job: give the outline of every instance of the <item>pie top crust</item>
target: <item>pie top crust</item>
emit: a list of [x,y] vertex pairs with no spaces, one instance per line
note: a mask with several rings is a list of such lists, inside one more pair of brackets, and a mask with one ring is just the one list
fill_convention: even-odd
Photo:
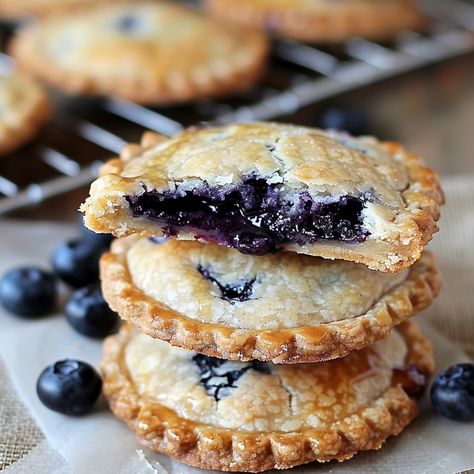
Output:
[[261,33],[236,27],[222,27],[216,22],[191,10],[170,2],[140,1],[121,1],[49,16],[42,21],[27,27],[21,36],[12,43],[12,53],[21,67],[40,78],[74,93],[114,94],[124,98],[140,102],[162,103],[182,101],[244,89],[257,80],[264,66],[267,50],[267,41]]
[[136,286],[147,295],[177,312],[204,323],[215,323],[237,328],[258,330],[293,328],[301,326],[314,326],[357,317],[364,314],[394,288],[406,281],[410,271],[405,270],[396,274],[375,272],[362,265],[343,261],[332,261],[287,252],[257,257],[242,254],[234,249],[192,242],[169,240],[162,244],[156,244],[148,239],[137,239],[136,243],[130,246],[126,254],[127,267]]
[[[424,247],[436,230],[443,196],[436,173],[424,166],[420,158],[409,153],[397,144],[378,141],[369,137],[354,138],[342,133],[274,123],[252,123],[200,129],[189,129],[170,139],[147,135],[141,147],[127,147],[120,160],[113,160],[105,165],[101,177],[93,183],[89,197],[83,207],[86,225],[96,232],[113,232],[117,237],[137,233],[148,236],[160,234],[165,224],[132,215],[127,196],[140,196],[149,191],[160,193],[186,193],[206,186],[212,189],[227,190],[239,185],[249,176],[263,179],[269,184],[277,187],[290,207],[296,205],[304,192],[316,203],[335,202],[348,196],[364,202],[361,214],[362,226],[368,234],[364,241],[343,241],[322,239],[305,243],[285,242],[279,248],[331,259],[342,259],[365,264],[378,271],[397,271],[410,265],[419,258]],[[177,230],[179,239],[199,239],[199,232],[183,228]]]
[[0,76],[0,153],[7,153],[27,141],[48,118],[51,110],[47,96],[41,87],[33,80],[25,76],[18,73],[14,73],[4,76]]
[[[424,377],[432,372],[433,366],[430,344],[412,324],[404,324],[387,339],[361,351],[355,351],[345,358],[324,363],[289,367],[226,361],[206,358],[152,339],[125,326],[118,335],[107,339],[102,369],[104,376],[104,391],[116,415],[127,422],[146,446],[172,455],[188,463],[202,467],[255,472],[274,467],[289,467],[313,460],[346,459],[359,450],[378,448],[386,437],[398,433],[416,414],[416,403],[406,394],[426,384]],[[213,456],[206,456],[211,449],[216,451]]]
[[243,255],[233,249],[191,242],[171,240],[159,245],[147,239],[132,236],[114,241],[111,252],[103,255],[101,261],[101,277],[104,296],[110,305],[120,316],[151,336],[168,341],[173,345],[226,359],[245,360],[255,359],[283,364],[327,360],[337,358],[387,336],[393,327],[431,304],[440,287],[440,279],[433,257],[427,251],[411,269],[396,274],[375,272],[364,266],[341,261],[332,261],[289,253],[281,253],[259,257]]

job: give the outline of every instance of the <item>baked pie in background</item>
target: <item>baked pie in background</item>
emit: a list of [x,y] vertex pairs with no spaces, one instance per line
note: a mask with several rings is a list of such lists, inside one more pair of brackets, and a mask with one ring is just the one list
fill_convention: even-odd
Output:
[[16,72],[9,74],[0,76],[0,156],[13,151],[29,141],[38,132],[40,128],[49,118],[51,114],[51,106],[47,94],[37,82],[30,78]]
[[21,35],[15,38],[11,46],[12,55],[25,71],[69,93],[99,96],[115,96],[137,102],[156,105],[171,104],[235,93],[247,89],[259,79],[265,68],[268,46],[264,34],[239,27],[224,26],[195,11],[171,2],[139,1],[120,1],[114,3],[85,8],[47,17],[25,27]]
[[302,41],[321,43],[340,43],[353,37],[363,37],[376,40],[386,40],[405,30],[418,30],[423,26],[424,20],[421,11],[414,0],[254,0],[205,0],[206,8],[211,15],[226,22],[258,28],[272,34]]

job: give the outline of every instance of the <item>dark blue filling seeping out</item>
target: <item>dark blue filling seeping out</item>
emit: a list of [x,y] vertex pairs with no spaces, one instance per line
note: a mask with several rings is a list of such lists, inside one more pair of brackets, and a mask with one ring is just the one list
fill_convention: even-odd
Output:
[[201,381],[209,395],[211,395],[218,401],[223,398],[230,395],[232,389],[237,388],[236,383],[246,372],[252,369],[265,374],[269,374],[270,370],[269,365],[259,361],[254,361],[247,363],[237,363],[242,367],[236,370],[229,370],[224,366],[231,364],[235,367],[235,362],[229,362],[223,359],[216,358],[200,354],[196,354],[193,359],[199,369]]
[[344,196],[333,202],[315,202],[307,191],[301,191],[290,202],[281,190],[281,184],[269,183],[264,179],[252,177],[246,179],[240,185],[224,188],[211,187],[206,184],[191,191],[169,191],[162,193],[152,190],[137,196],[126,196],[133,217],[143,217],[164,224],[165,232],[169,235],[178,235],[180,228],[194,228],[196,237],[235,248],[245,254],[260,255],[274,252],[285,243],[296,243],[302,245],[314,242],[320,239],[361,242],[365,240],[368,234],[363,225],[361,214],[368,197]]

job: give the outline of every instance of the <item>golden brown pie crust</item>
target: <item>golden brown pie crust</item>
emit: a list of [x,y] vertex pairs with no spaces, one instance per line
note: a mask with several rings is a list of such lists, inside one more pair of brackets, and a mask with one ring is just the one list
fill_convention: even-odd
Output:
[[[440,208],[444,201],[444,196],[436,173],[424,165],[420,157],[410,153],[397,143],[371,141],[383,152],[393,158],[393,169],[386,173],[387,179],[394,179],[392,186],[405,173],[407,181],[406,187],[396,194],[390,189],[389,195],[398,199],[401,203],[394,216],[389,217],[385,222],[391,226],[389,233],[381,237],[369,238],[361,243],[348,243],[322,239],[310,244],[287,243],[282,247],[286,250],[331,259],[340,259],[364,264],[373,270],[396,272],[413,264],[421,255],[424,248],[438,229],[437,222],[440,216]],[[166,171],[160,169],[160,161],[153,169],[153,177],[149,178],[146,171],[138,169],[129,170],[135,159],[139,161],[143,157],[157,159],[163,153],[167,153],[165,160],[173,160],[173,150],[193,139],[194,134],[199,134],[200,128],[189,128],[171,139],[149,132],[145,134],[141,144],[128,144],[119,157],[111,160],[101,168],[101,177],[92,184],[89,198],[80,208],[85,214],[85,223],[92,231],[110,233],[118,237],[137,233],[143,236],[160,235],[161,227],[157,222],[132,217],[125,195],[143,192],[143,183],[152,187],[154,178],[161,183],[167,181]],[[233,124],[222,129],[232,140],[240,138],[244,134],[252,133],[259,138],[269,136],[282,136],[292,130],[292,125],[266,123]],[[206,155],[215,173],[222,173],[218,163],[226,158],[222,152],[213,150],[214,154]],[[323,171],[316,167],[314,173],[321,173],[323,179],[335,180],[339,177],[331,168],[331,163],[338,158],[336,154]],[[235,166],[245,168],[255,161],[255,157],[247,152]],[[199,176],[200,172],[206,174],[206,169],[198,169],[190,158],[189,163],[191,176]],[[178,238],[184,240],[194,240],[195,232],[180,231]],[[348,167],[341,172],[340,186],[345,186],[344,176],[351,173]],[[325,135],[323,131],[314,129],[314,133],[318,140]],[[331,149],[324,144],[322,157],[331,153]],[[301,128],[312,137],[313,129]],[[310,165],[307,174],[311,176],[312,169]],[[168,140],[170,151],[165,147]],[[201,178],[209,181],[209,176]],[[235,169],[234,176],[240,172]]]
[[126,260],[127,247],[134,241],[134,236],[115,241],[110,252],[103,255],[100,264],[103,294],[112,309],[118,312],[121,317],[152,337],[164,340],[175,346],[226,359],[247,361],[253,359],[281,364],[318,362],[343,357],[353,350],[360,349],[389,335],[393,327],[430,305],[440,289],[441,280],[432,254],[425,252],[420,260],[412,266],[406,280],[388,292],[364,314],[354,318],[313,326],[306,326],[288,329],[266,330],[241,329],[220,324],[203,323],[185,316],[149,296],[136,286],[131,277]]
[[[224,429],[180,418],[175,411],[165,407],[157,402],[140,397],[129,375],[123,359],[123,351],[135,332],[131,326],[125,325],[119,334],[107,339],[104,346],[105,355],[101,365],[104,381],[104,392],[115,415],[127,424],[136,435],[139,442],[149,448],[173,457],[188,464],[203,468],[230,471],[259,472],[274,468],[283,469],[314,461],[324,462],[332,460],[342,461],[350,458],[359,451],[379,449],[388,436],[397,435],[418,413],[417,404],[400,385],[394,385],[369,406],[327,428],[321,429],[309,428],[293,432],[274,431],[266,432],[243,432],[236,429]],[[399,330],[405,339],[408,347],[407,364],[415,365],[427,374],[432,374],[434,367],[430,342],[422,336],[415,324],[406,322],[399,326]]]

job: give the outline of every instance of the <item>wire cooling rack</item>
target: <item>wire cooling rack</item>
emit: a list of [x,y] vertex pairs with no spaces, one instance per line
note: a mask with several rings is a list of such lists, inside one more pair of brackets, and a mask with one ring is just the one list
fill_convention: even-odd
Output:
[[[73,99],[55,94],[56,113],[37,141],[20,151],[0,160],[0,215],[42,202],[47,199],[86,185],[96,176],[97,170],[103,160],[119,152],[126,142],[138,140],[144,130],[148,129],[170,136],[182,128],[199,122],[226,123],[237,121],[266,120],[289,116],[303,107],[327,98],[435,63],[474,51],[474,4],[465,0],[436,1],[428,0],[423,4],[431,23],[428,32],[423,34],[408,31],[401,33],[391,44],[381,44],[356,37],[339,48],[321,49],[308,45],[290,41],[279,41],[275,43],[269,71],[261,85],[246,93],[224,101],[206,101],[191,105],[168,108],[148,108],[135,104],[114,99],[106,100]],[[3,53],[0,57],[0,69],[7,70],[12,67],[11,59]],[[5,39],[11,32],[0,28],[0,36]]]

